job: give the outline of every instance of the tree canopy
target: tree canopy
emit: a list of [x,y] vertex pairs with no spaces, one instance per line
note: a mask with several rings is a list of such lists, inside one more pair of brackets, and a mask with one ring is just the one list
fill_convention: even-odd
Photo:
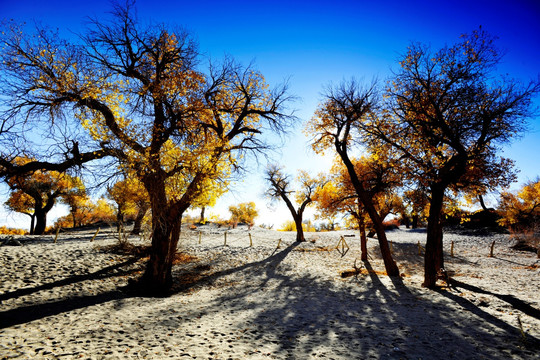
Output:
[[[251,66],[245,67],[230,59],[210,64],[206,73],[200,69],[201,57],[192,36],[184,30],[161,24],[142,25],[134,14],[133,6],[129,3],[125,6],[115,6],[110,19],[92,19],[86,32],[80,35],[80,42],[70,42],[45,29],[38,28],[34,36],[14,24],[4,31],[0,56],[2,117],[8,125],[0,140],[4,149],[0,155],[0,175],[28,172],[43,168],[60,171],[98,159],[111,157],[143,183],[150,197],[152,213],[152,253],[140,287],[166,292],[172,282],[170,272],[180,230],[180,221],[183,213],[203,191],[209,180],[226,177],[229,169],[238,170],[247,154],[264,152],[270,146],[260,134],[269,131],[282,134],[295,119],[287,109],[290,99],[285,85],[270,89],[262,74]],[[30,124],[33,130],[44,132],[55,153],[40,152],[35,161],[19,166],[13,163],[14,154],[25,151],[21,146],[29,134]]]

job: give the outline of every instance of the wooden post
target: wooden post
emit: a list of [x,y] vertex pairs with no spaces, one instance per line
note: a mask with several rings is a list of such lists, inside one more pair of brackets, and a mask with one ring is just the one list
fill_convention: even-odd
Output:
[[454,257],[454,241],[452,241],[451,244],[451,251],[450,256],[453,257]]
[[275,249],[279,249],[281,244],[282,239],[280,238],[278,242],[277,248]]
[[55,245],[57,243],[57,239],[59,234],[60,228],[61,227],[57,228],[57,229],[54,241]]
[[493,256],[494,249],[495,241],[493,241],[490,248],[490,253],[489,257],[493,257],[494,255]]
[[227,244],[227,232],[224,232],[224,246],[228,245]]
[[418,255],[422,256],[420,255],[422,255],[422,251],[423,249],[420,243],[420,241],[418,241]]
[[393,254],[394,253],[393,248],[393,246],[392,241],[389,241],[389,246],[391,254]]
[[96,232],[92,238],[90,242],[93,242],[100,231],[100,227],[99,226]]
[[251,233],[248,233],[250,242],[250,247],[252,247],[253,246],[252,237]]
[[200,233],[197,235],[199,235],[198,239],[198,243],[201,244],[201,231],[197,232]]

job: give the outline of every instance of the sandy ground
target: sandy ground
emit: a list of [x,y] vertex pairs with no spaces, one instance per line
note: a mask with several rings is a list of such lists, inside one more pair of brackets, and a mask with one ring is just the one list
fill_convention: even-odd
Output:
[[[307,233],[307,243],[296,244],[292,233],[242,227],[228,231],[211,225],[194,230],[183,230],[179,249],[190,256],[174,267],[175,293],[168,298],[145,298],[132,296],[121,289],[129,279],[138,276],[144,267],[144,261],[105,251],[104,247],[118,241],[112,230],[103,229],[92,243],[93,230],[60,235],[56,244],[52,235],[35,238],[16,236],[23,246],[0,245],[0,359],[316,359],[540,359],[540,261],[535,254],[510,250],[511,241],[506,235],[445,234],[446,268],[458,283],[454,289],[427,290],[421,287],[423,258],[418,253],[418,242],[425,243],[425,231],[399,229],[388,233],[396,261],[404,275],[400,279],[384,276],[376,240],[369,239],[371,261],[365,264],[360,261],[359,237],[353,231]],[[343,270],[352,270],[355,260],[362,273],[345,278],[339,276]],[[356,235],[344,238],[350,248],[344,255],[336,247],[342,235]],[[130,241],[138,245],[145,241],[133,236]],[[488,256],[494,240],[494,257]],[[454,242],[454,256],[449,256]]]

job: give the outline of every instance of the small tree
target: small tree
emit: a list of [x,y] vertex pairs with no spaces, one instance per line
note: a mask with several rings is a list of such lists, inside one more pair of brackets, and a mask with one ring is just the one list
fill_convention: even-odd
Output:
[[256,209],[256,204],[254,202],[250,202],[246,203],[241,203],[237,205],[232,205],[228,208],[231,214],[230,222],[235,226],[239,223],[244,223],[251,227],[254,223],[255,218],[258,216],[258,212]]
[[[11,209],[31,216],[30,234],[35,235],[40,235],[44,233],[46,228],[47,215],[56,203],[58,198],[69,193],[77,191],[80,180],[72,177],[66,174],[62,174],[55,171],[36,171],[29,174],[12,176],[7,179],[7,183],[11,190],[10,197],[5,204]],[[20,165],[30,162],[32,160],[25,158],[17,158],[13,161]]]
[[[292,182],[288,175],[284,174],[283,168],[276,165],[271,165],[267,168],[266,175],[266,180],[269,186],[265,194],[272,200],[280,199],[284,201],[292,216],[296,227],[297,236],[295,241],[300,242],[305,241],[304,233],[302,224],[304,212],[307,206],[313,202],[313,196],[316,190],[324,185],[325,181],[324,177],[320,175],[316,178],[310,177],[308,173],[304,171],[300,171],[297,180],[299,184],[299,190],[292,190]],[[295,201],[298,206],[297,209],[292,201]],[[295,194],[295,200],[292,199],[292,194]]]
[[90,201],[86,191],[86,189],[81,179],[79,178],[73,178],[73,187],[61,195],[61,202],[69,206],[72,223],[72,227],[75,227],[83,225],[84,214],[87,203]]

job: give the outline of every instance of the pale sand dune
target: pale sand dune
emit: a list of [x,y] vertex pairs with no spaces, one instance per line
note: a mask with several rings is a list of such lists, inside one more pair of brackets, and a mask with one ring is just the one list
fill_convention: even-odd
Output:
[[[343,258],[336,250],[323,251],[336,246],[341,235],[355,232],[307,233],[308,243],[294,244],[294,234],[260,229],[251,230],[253,247],[249,246],[248,229],[241,228],[228,231],[226,247],[224,230],[205,225],[200,233],[186,229],[182,234],[181,249],[196,257],[196,261],[175,266],[176,293],[168,298],[149,298],[133,297],[118,289],[143,268],[142,263],[98,249],[116,242],[112,232],[102,231],[91,244],[92,231],[61,235],[55,245],[51,236],[43,236],[40,241],[26,241],[27,237],[18,237],[24,246],[0,246],[0,359],[185,359],[491,359],[540,359],[540,267],[535,254],[512,251],[507,235],[473,236],[450,233],[445,235],[447,270],[455,272],[454,279],[462,283],[454,290],[431,291],[421,288],[423,258],[418,255],[417,241],[425,242],[425,232],[400,229],[388,233],[396,259],[405,276],[398,279],[372,273],[342,279],[339,272],[351,269],[355,258],[360,258],[358,237],[345,237],[351,249]],[[373,270],[384,271],[377,249],[377,240],[369,239]],[[488,257],[491,241],[496,241],[494,257]],[[451,241],[455,244],[455,257],[449,257]]]

